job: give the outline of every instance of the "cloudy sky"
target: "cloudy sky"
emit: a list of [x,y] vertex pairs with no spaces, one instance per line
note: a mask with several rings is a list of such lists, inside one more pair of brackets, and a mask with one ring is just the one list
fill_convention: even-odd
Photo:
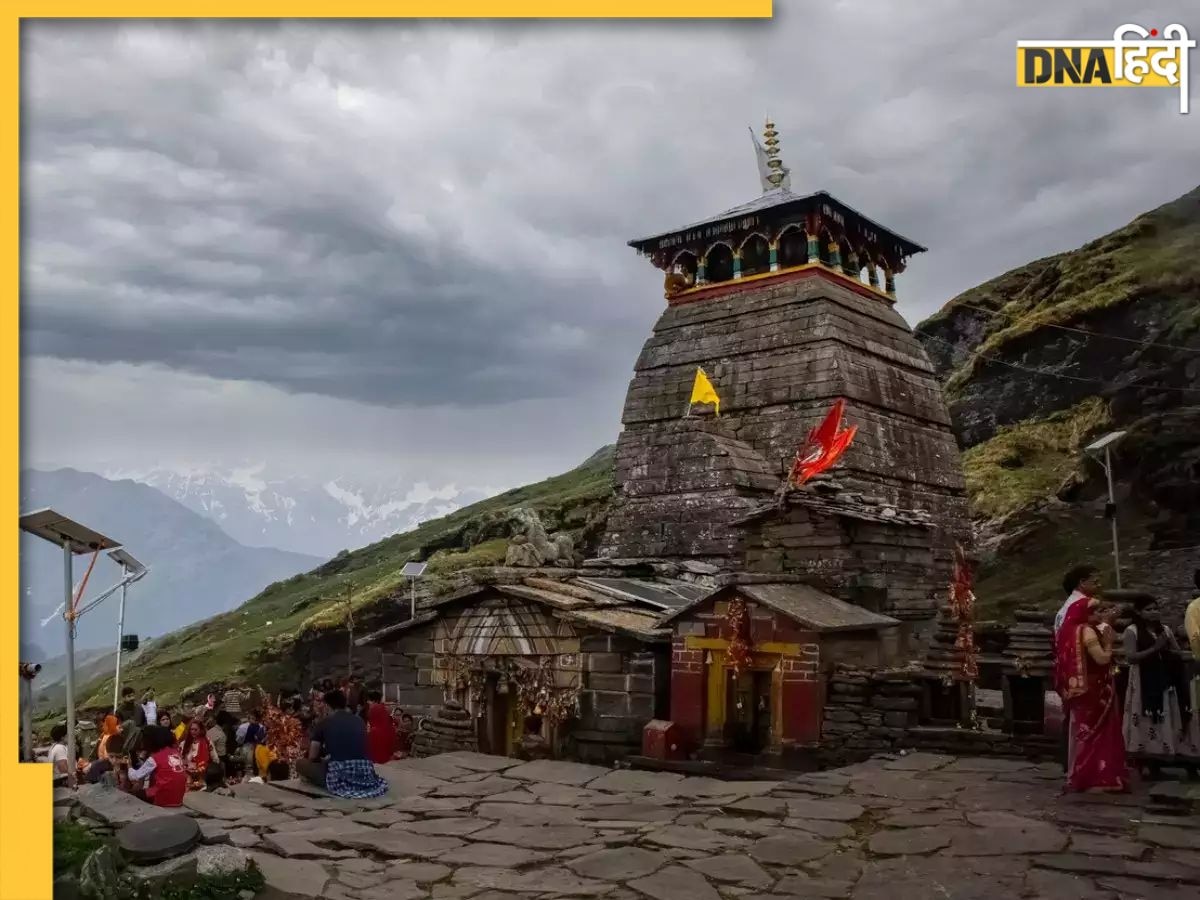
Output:
[[[747,126],[774,117],[797,191],[824,189],[930,248],[900,280],[901,310],[914,324],[963,289],[1036,257],[1073,247],[1197,186],[1200,111],[1181,117],[1175,91],[1019,90],[1014,87],[1014,41],[1021,39],[1105,37],[1131,17],[1128,4],[837,1],[819,4],[778,3],[775,21],[747,23],[284,23],[27,23],[24,30],[23,399],[25,465],[91,468],[258,461],[323,478],[343,473],[508,486],[564,470],[615,437],[633,362],[662,306],[661,275],[624,244],[748,200],[759,191]],[[1135,19],[1148,28],[1177,21],[1183,5],[1149,5]]]

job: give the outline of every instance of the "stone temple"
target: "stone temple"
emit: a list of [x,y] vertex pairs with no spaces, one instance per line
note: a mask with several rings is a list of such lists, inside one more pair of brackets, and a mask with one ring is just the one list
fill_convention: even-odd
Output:
[[[933,366],[895,306],[895,279],[910,256],[924,249],[823,192],[802,195],[791,192],[773,128],[768,123],[762,196],[702,221],[630,243],[667,274],[667,306],[638,358],[624,408],[616,471],[618,493],[601,555],[611,559],[645,557],[707,561],[723,571],[798,576],[843,598],[911,624],[919,634],[931,621],[949,578],[953,546],[966,532],[967,511],[958,449]],[[837,398],[843,398],[858,435],[835,474],[841,492],[794,491],[774,502],[800,443]],[[704,368],[721,399],[719,417],[708,407],[687,407],[696,367]],[[827,521],[838,520],[840,528],[826,533]]]
[[[702,221],[630,243],[665,273],[666,307],[635,364],[616,453],[614,498],[595,559],[565,562],[534,521],[506,566],[490,569],[448,595],[425,597],[412,615],[358,640],[364,675],[404,708],[430,716],[432,746],[458,742],[492,753],[537,752],[601,761],[655,751],[662,756],[731,753],[771,759],[835,746],[854,751],[881,749],[938,720],[951,729],[965,719],[969,705],[954,629],[938,618],[950,584],[956,543],[966,543],[967,511],[959,454],[932,365],[895,306],[896,279],[919,246],[823,192],[795,194],[779,155],[778,136],[769,122],[759,154],[763,193],[753,200]],[[858,434],[836,467],[799,487],[788,477],[799,447],[838,399]],[[698,368],[707,373],[721,404],[688,404]]]

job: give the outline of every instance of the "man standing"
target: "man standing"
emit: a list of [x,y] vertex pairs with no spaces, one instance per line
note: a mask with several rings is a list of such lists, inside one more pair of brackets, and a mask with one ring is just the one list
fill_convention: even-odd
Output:
[[310,740],[308,758],[297,762],[297,773],[304,779],[327,790],[335,796],[354,799],[365,799],[382,796],[388,789],[388,783],[376,774],[373,764],[368,757],[366,724],[362,718],[347,709],[347,698],[341,690],[332,690],[324,696],[324,702],[331,712],[314,727]]
[[[1199,595],[1189,603],[1186,609],[1184,620],[1185,629],[1193,657],[1200,664],[1200,595]],[[1200,591],[1200,569],[1196,569],[1193,575],[1194,586]]]

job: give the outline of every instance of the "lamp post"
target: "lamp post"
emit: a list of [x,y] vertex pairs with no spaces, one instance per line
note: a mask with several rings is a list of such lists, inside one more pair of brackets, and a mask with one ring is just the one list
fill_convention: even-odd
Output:
[[68,777],[73,781],[76,776],[75,690],[74,647],[77,618],[114,591],[115,587],[101,595],[82,609],[78,609],[74,598],[72,569],[73,555],[99,552],[120,547],[119,542],[105,536],[50,509],[44,509],[19,516],[19,525],[21,530],[61,547],[64,561],[64,619],[66,627],[66,698]]
[[416,580],[423,574],[426,569],[428,564],[423,562],[407,562],[402,569],[401,574],[410,578],[411,587],[410,594],[410,620],[415,618],[416,614],[416,603],[415,590]]
[[1125,431],[1115,431],[1105,435],[1086,447],[1085,452],[1103,468],[1107,478],[1108,500],[1106,506],[1106,516],[1110,519],[1112,551],[1117,589],[1122,588],[1118,530],[1111,451],[1113,446],[1125,436]]
[[116,664],[114,680],[113,711],[116,712],[120,701],[120,687],[124,632],[123,631],[128,585],[144,576],[149,570],[122,548],[108,552],[108,556],[121,567],[122,573],[121,591],[118,618],[118,634],[116,650]]

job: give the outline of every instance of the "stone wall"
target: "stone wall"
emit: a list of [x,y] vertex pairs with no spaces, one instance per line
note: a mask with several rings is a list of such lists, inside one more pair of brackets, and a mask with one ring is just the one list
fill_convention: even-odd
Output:
[[801,576],[804,581],[839,598],[904,621],[931,623],[949,579],[935,562],[935,535],[929,527],[856,520],[827,514],[799,505],[789,507],[780,515],[746,526],[742,546],[748,572]]
[[823,763],[835,765],[866,758],[874,753],[910,749],[959,754],[1012,756],[1052,760],[1058,751],[1057,738],[1041,735],[1019,735],[988,729],[924,726],[920,721],[925,674],[911,669],[888,670],[839,669],[828,676],[819,758]]
[[583,761],[607,764],[627,754],[640,752],[643,728],[650,719],[666,716],[669,672],[668,650],[666,646],[655,647],[625,636],[598,633],[581,638],[581,652],[584,683],[579,702],[580,715],[571,732],[575,756]]
[[[742,287],[729,295],[668,308],[659,319],[636,364],[623,413],[624,430],[618,441],[613,512],[600,556],[661,555],[658,551],[697,545],[717,556],[723,548],[703,531],[707,521],[724,521],[726,497],[687,488],[698,472],[681,472],[678,487],[665,472],[656,495],[690,495],[695,504],[689,516],[680,515],[678,504],[661,504],[659,517],[645,501],[645,476],[668,452],[663,443],[685,439],[679,428],[697,366],[704,366],[722,400],[720,418],[711,422],[722,434],[753,449],[773,479],[782,479],[800,442],[839,396],[847,399],[848,418],[860,427],[855,442],[838,470],[852,486],[902,507],[928,510],[934,518],[933,560],[935,581],[948,582],[954,541],[968,536],[966,501],[958,451],[933,367],[905,322],[890,305],[821,278]],[[651,550],[630,554],[643,536],[649,537]],[[738,568],[738,560],[730,555],[726,564]],[[707,502],[711,516],[707,519],[700,513]]]

